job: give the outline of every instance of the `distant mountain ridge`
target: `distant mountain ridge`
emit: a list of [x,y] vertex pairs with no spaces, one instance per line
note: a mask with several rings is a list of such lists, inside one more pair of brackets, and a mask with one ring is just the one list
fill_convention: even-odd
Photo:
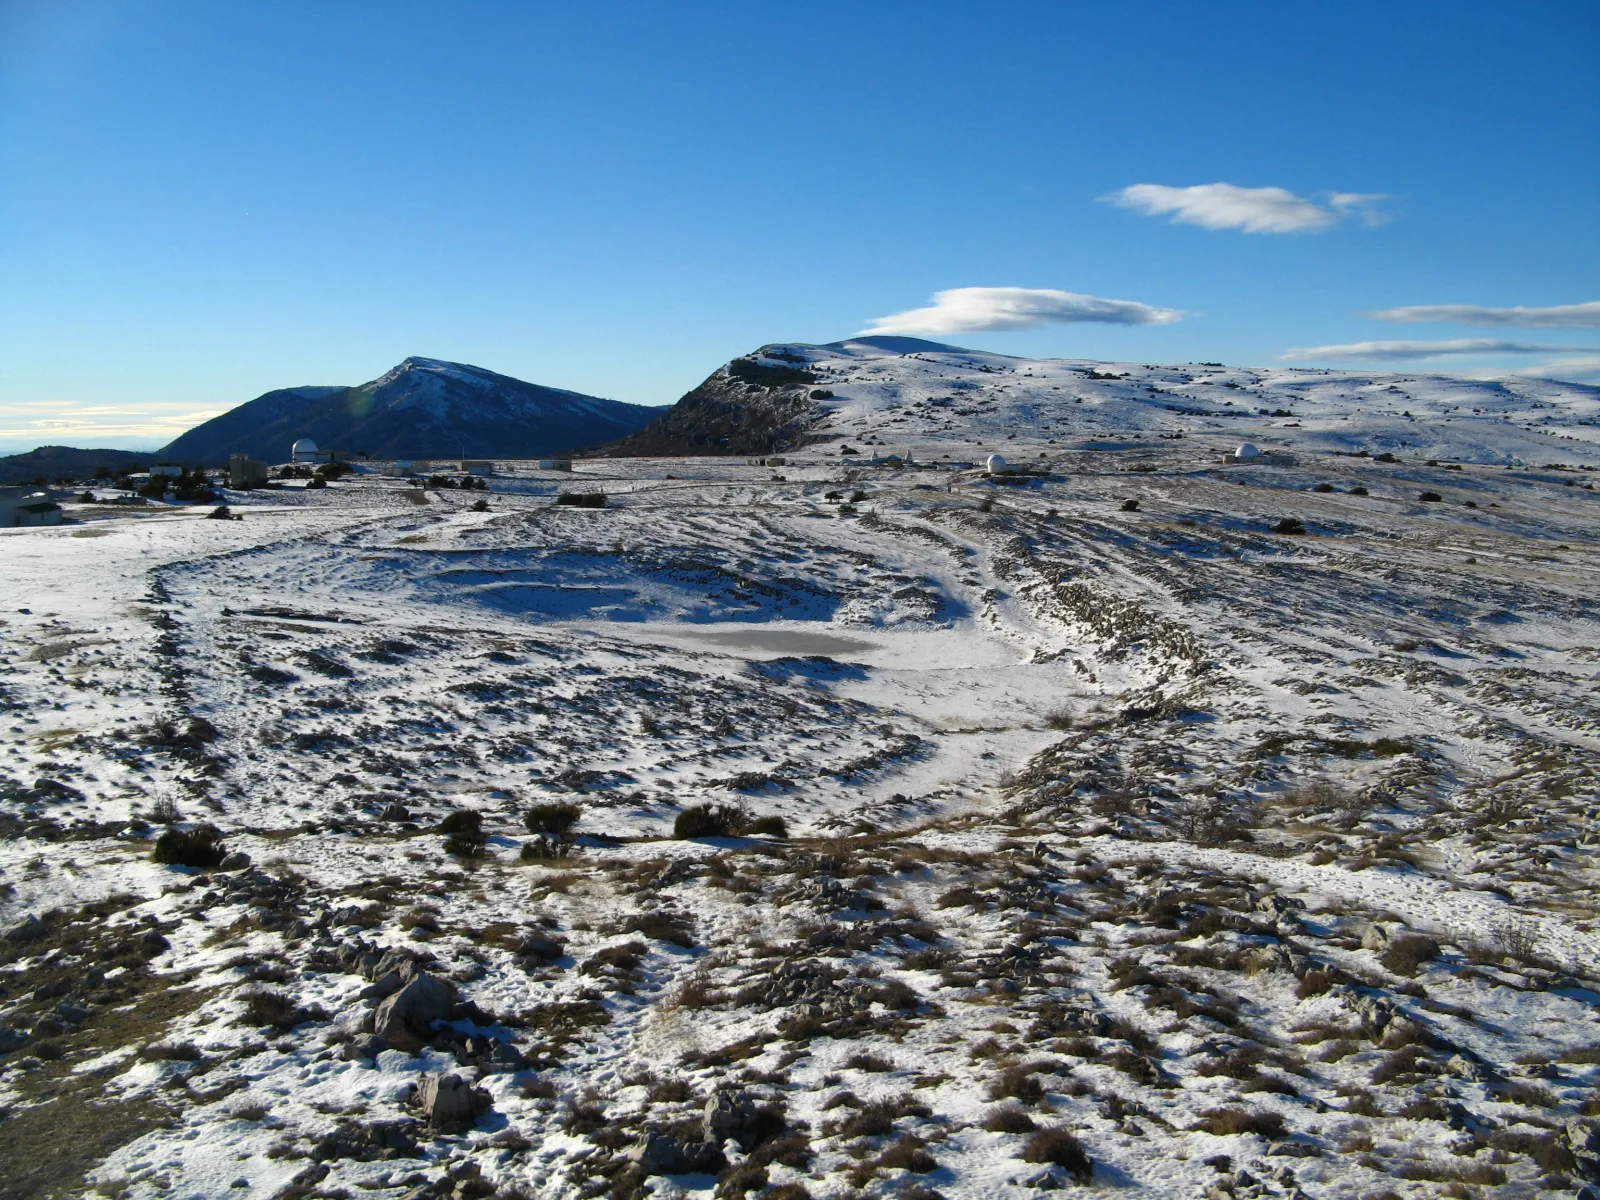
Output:
[[118,471],[137,465],[146,465],[159,461],[161,457],[155,452],[133,452],[116,449],[81,449],[64,446],[41,446],[30,451],[0,458],[0,486],[31,483],[39,476],[52,483],[57,479],[81,480],[91,478],[102,465]]
[[474,366],[412,356],[369,383],[354,386],[303,386],[270,391],[188,431],[158,452],[162,458],[183,462],[220,463],[236,452],[271,462],[284,462],[294,441],[307,436],[321,447],[364,453],[373,458],[532,457],[561,453],[631,433],[656,419],[660,410],[532,384]]

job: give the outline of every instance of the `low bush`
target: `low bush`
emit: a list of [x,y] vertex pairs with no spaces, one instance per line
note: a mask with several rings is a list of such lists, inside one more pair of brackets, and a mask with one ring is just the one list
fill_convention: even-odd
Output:
[[1279,1113],[1263,1110],[1250,1110],[1230,1108],[1205,1109],[1201,1114],[1202,1120],[1193,1128],[1219,1136],[1230,1136],[1252,1134],[1271,1139],[1282,1137],[1285,1131],[1285,1120]]
[[1368,489],[1364,486],[1360,485],[1356,485],[1350,489],[1350,494],[1357,496],[1367,496],[1370,494]]
[[927,1174],[937,1169],[938,1163],[926,1149],[926,1143],[920,1138],[909,1134],[904,1136],[885,1150],[878,1158],[878,1166],[893,1169],[902,1169],[915,1174]]
[[607,507],[607,495],[602,492],[591,493],[563,492],[556,497],[555,504],[563,506],[572,506],[597,509]]
[[1307,531],[1303,523],[1298,518],[1290,517],[1284,517],[1270,527],[1272,532],[1283,535],[1304,535]]
[[787,826],[783,818],[775,815],[770,815],[753,820],[745,829],[745,833],[779,837],[787,837]]
[[1124,501],[1120,506],[1120,511],[1127,512],[1139,512],[1140,502],[1136,499],[1131,498]]
[[1038,1127],[1033,1119],[1019,1107],[1012,1105],[1003,1105],[993,1109],[986,1115],[982,1126],[986,1131],[1017,1134],[1034,1132]]
[[1422,934],[1408,933],[1394,937],[1379,959],[1385,968],[1399,975],[1414,976],[1422,964],[1435,958],[1439,952],[1439,946],[1430,938]]
[[168,829],[156,840],[151,859],[156,863],[201,868],[215,867],[222,862],[226,852],[220,840],[222,834],[214,827],[207,825],[191,830]]
[[522,817],[525,826],[531,833],[566,834],[581,817],[581,807],[569,802],[555,802],[535,805]]
[[1442,502],[1442,494],[1432,491],[1422,491],[1418,497],[1419,501],[1424,502]]
[[1057,1165],[1067,1170],[1078,1183],[1089,1183],[1093,1173],[1092,1161],[1073,1132],[1060,1127],[1037,1130],[1027,1138],[1023,1151],[1023,1161]]
[[749,817],[741,805],[718,804],[696,804],[680,812],[674,822],[674,836],[680,839],[732,836],[742,832],[749,825]]

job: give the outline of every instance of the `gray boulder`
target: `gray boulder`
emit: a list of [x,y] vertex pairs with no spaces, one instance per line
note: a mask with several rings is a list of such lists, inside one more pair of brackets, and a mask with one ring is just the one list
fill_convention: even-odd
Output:
[[46,931],[44,923],[35,915],[31,913],[0,928],[0,941],[16,944],[30,942],[44,935]]
[[449,984],[419,970],[397,991],[379,1004],[374,1014],[372,1033],[396,1044],[424,1042],[431,1036],[434,1023],[448,1019],[454,1000],[454,988]]
[[492,1101],[487,1091],[472,1087],[470,1083],[458,1074],[424,1075],[417,1086],[416,1103],[427,1120],[439,1131],[449,1133],[462,1133],[491,1107]]
[[644,1175],[678,1175],[696,1173],[714,1174],[726,1167],[726,1159],[719,1146],[708,1142],[685,1142],[670,1133],[646,1133],[627,1152],[626,1157],[638,1166]]

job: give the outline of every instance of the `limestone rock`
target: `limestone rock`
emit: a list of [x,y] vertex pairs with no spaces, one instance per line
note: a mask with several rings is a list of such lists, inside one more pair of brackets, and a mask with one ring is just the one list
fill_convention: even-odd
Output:
[[434,1127],[442,1132],[463,1132],[491,1107],[491,1098],[485,1090],[472,1087],[466,1079],[452,1073],[440,1075],[424,1075],[419,1083],[415,1101],[423,1114]]
[[448,1019],[454,999],[453,988],[446,982],[437,979],[419,970],[404,986],[379,1004],[374,1014],[372,1033],[398,1044],[407,1041],[426,1041],[431,1035],[434,1022]]

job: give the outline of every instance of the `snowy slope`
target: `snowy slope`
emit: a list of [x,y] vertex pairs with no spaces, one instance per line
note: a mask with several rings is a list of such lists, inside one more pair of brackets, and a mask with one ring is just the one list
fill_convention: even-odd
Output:
[[[1583,441],[1457,408],[1465,381],[1284,372],[1272,395],[1306,383],[1293,418],[1187,417],[1141,368],[1031,363],[902,344],[775,349],[824,378],[823,440],[764,466],[744,458],[619,458],[492,477],[489,492],[414,489],[377,476],[230,497],[238,522],[164,506],[133,515],[71,505],[82,525],[0,533],[0,926],[36,915],[0,945],[0,1150],[18,1191],[170,1196],[577,1197],[1029,1197],[1076,1186],[1170,1199],[1569,1194],[1600,1168],[1591,1140],[1600,1075],[1600,512]],[[1486,461],[1398,446],[1395,463],[1321,451],[1425,422],[1340,410],[1394,386]],[[210,824],[252,861],[206,872],[152,860],[158,835]],[[1565,436],[1589,433],[1588,389],[1505,384],[1510,414],[1566,415]],[[446,996],[420,1037],[382,1025],[402,961]],[[697,804],[738,804],[787,832],[678,838],[675,820]],[[415,1091],[441,1073],[481,1087],[487,1107],[459,1126],[430,1116]],[[1244,399],[1248,373],[1163,368],[1166,386]],[[1223,465],[1217,452],[1243,438],[1294,449],[1293,464]],[[571,843],[535,836],[527,822],[551,803],[577,808]],[[1040,469],[993,479],[963,463],[997,449]],[[708,1171],[647,1175],[690,1146]],[[561,490],[607,493],[602,510],[553,505]],[[478,851],[446,838],[475,815],[486,838]]]
[[[823,437],[935,457],[1018,438],[1068,448],[1099,440],[1188,436],[1221,445],[1249,441],[1269,450],[1360,451],[1475,463],[1600,463],[1600,387],[1535,379],[1476,380],[1445,375],[1189,365],[1173,366],[1057,359],[1033,360],[979,352],[908,338],[866,337],[827,345],[773,344],[742,360],[772,369],[804,372],[811,380],[775,390],[752,383],[718,392],[739,391],[754,411],[807,396],[810,419],[791,423],[789,446]],[[731,445],[723,453],[764,452],[784,447]],[[641,445],[636,453],[686,452],[657,445]],[[728,384],[726,367],[707,384]],[[832,399],[809,399],[830,390]]]
[[565,451],[621,435],[654,420],[658,410],[531,384],[468,365],[411,356],[372,382],[355,387],[304,387],[271,392],[211,420],[181,436],[160,453],[178,461],[222,462],[232,453],[246,453],[270,462],[284,461],[294,440],[310,436],[320,447],[365,452],[372,457],[532,457]]

